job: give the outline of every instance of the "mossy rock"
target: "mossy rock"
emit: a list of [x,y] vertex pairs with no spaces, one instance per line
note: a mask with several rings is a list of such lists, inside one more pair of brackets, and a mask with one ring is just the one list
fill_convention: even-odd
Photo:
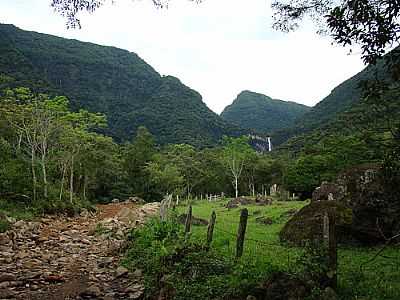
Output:
[[306,245],[309,241],[321,241],[323,234],[323,220],[324,214],[335,209],[336,213],[336,219],[337,237],[338,241],[344,242],[349,240],[351,235],[350,234],[352,222],[352,210],[346,207],[342,204],[335,201],[319,201],[317,202],[313,202],[299,210],[284,226],[279,235],[282,242],[286,242],[295,245],[302,246]]

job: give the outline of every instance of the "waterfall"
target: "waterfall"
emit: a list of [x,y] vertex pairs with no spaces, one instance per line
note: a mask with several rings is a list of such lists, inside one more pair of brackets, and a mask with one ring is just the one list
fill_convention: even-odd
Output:
[[268,151],[271,152],[272,151],[272,147],[271,138],[269,137],[267,138],[268,142]]

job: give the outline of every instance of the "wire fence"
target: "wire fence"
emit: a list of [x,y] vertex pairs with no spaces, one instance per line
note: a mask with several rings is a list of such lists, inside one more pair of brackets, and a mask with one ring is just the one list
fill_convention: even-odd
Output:
[[[251,261],[258,264],[273,264],[288,270],[298,267],[298,262],[307,252],[308,248],[304,246],[290,246],[273,239],[269,242],[269,238],[257,238],[262,235],[262,231],[255,233],[256,227],[252,222],[245,230],[243,240],[239,241],[239,234],[242,218],[235,220],[228,217],[224,210],[216,208],[216,219],[213,225],[213,229],[210,247],[214,250],[236,259],[241,259],[247,261]],[[349,272],[358,271],[371,275],[377,267],[377,264],[368,264],[368,261],[373,260],[379,249],[368,251],[355,248],[349,249],[344,247],[339,249],[336,237],[336,219],[335,214],[328,213],[315,219],[316,223],[321,223],[316,227],[321,230],[322,242],[322,246],[326,248],[326,260],[328,263],[329,274],[333,274],[331,286],[336,287],[337,277],[345,273],[348,278]],[[383,259],[387,259],[387,264],[379,260],[379,266],[386,267],[387,272],[391,272],[399,274],[400,268],[400,255],[391,253],[388,254],[384,251],[378,255]],[[208,240],[210,221],[207,229],[200,227],[196,229],[196,237],[204,242]],[[191,222],[192,215],[187,214],[187,218],[186,222]],[[352,270],[346,267],[346,264],[352,265]],[[243,252],[239,252],[241,246]],[[184,226],[190,230],[191,227]],[[356,258],[357,263],[353,262]]]

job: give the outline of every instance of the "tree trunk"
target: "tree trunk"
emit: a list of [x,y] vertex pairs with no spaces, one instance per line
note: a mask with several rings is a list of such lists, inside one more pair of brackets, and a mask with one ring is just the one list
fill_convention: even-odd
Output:
[[84,175],[84,179],[83,192],[83,197],[85,201],[86,199],[87,183],[88,179],[87,181],[87,177],[88,176]]
[[43,177],[44,192],[44,196],[47,200],[48,196],[48,188],[47,173],[45,159],[46,161],[45,153],[43,152],[41,156],[41,161]]
[[63,191],[65,176],[66,170],[67,167],[66,164],[62,166],[62,176],[60,190],[60,194],[59,198],[61,202],[62,199]]
[[73,184],[74,172],[74,157],[73,154],[71,158],[70,175],[70,202],[72,205],[73,201],[73,186],[74,182]]
[[235,196],[237,199],[238,195],[238,177],[235,176]]
[[33,147],[31,149],[31,168],[32,172],[33,188],[33,200],[36,201],[37,197],[37,180],[35,168],[35,151]]

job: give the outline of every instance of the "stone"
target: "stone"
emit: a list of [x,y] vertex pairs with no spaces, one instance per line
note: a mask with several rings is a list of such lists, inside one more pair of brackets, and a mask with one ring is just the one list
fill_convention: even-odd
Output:
[[243,197],[239,197],[229,200],[225,207],[228,208],[236,208],[240,205],[245,205],[254,204],[255,202],[254,200]]
[[128,269],[122,266],[119,266],[116,271],[116,276],[117,278],[127,275],[129,271],[128,270]]
[[345,195],[343,187],[337,184],[333,183],[323,182],[320,187],[317,187],[314,191],[312,195],[312,202],[319,201],[331,201],[335,200],[340,201],[344,198]]
[[322,300],[336,300],[338,298],[336,292],[330,287],[326,287],[322,294],[321,299]]
[[5,288],[0,290],[0,299],[10,299],[15,297],[15,292],[14,292],[11,290],[7,288]]
[[0,245],[8,245],[11,241],[7,233],[0,233]]
[[91,285],[82,293],[80,294],[84,296],[100,297],[102,294],[102,293],[99,287],[95,285]]
[[80,216],[84,218],[88,218],[89,215],[89,211],[87,209],[83,208],[80,213]]
[[25,226],[26,224],[26,222],[22,220],[20,220],[14,223],[14,227],[19,228],[21,228]]
[[273,201],[271,200],[273,199],[269,198],[263,196],[259,194],[258,194],[255,200],[256,205],[263,206],[267,205],[271,205]]
[[336,209],[336,218],[337,240],[341,242],[347,240],[352,221],[352,210],[342,204],[335,201],[315,201],[317,202],[312,202],[301,209],[285,224],[279,234],[280,240],[298,246],[304,246],[310,241],[323,241],[323,222],[324,214],[333,209]]
[[133,277],[139,278],[143,276],[143,271],[140,269],[136,269],[132,274]]

